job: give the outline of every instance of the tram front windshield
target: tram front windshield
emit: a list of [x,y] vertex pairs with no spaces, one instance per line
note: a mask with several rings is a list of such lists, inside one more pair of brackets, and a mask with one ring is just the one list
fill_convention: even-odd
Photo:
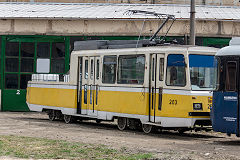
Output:
[[212,55],[198,55],[190,54],[189,56],[189,60],[190,74],[191,84],[192,90],[214,90],[216,81],[216,75],[215,77],[216,71],[216,66],[214,63],[214,56]]

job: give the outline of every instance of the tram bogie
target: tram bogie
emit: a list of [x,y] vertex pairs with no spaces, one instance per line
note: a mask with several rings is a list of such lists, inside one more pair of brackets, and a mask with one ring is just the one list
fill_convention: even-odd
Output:
[[[71,55],[70,70],[70,82],[51,82],[29,81],[27,91],[27,103],[31,111],[57,110],[61,112],[66,123],[71,121],[71,117],[77,117],[93,119],[100,121],[112,121],[116,118],[118,127],[121,130],[128,128],[136,129],[140,127],[148,134],[154,128],[179,129],[186,130],[193,129],[198,125],[210,125],[210,116],[209,116],[212,97],[211,90],[215,85],[212,76],[214,71],[213,58],[218,49],[207,47],[173,46],[159,46],[157,47],[150,47],[123,49],[112,49],[81,51],[73,51]],[[53,116],[56,116],[54,112]]]

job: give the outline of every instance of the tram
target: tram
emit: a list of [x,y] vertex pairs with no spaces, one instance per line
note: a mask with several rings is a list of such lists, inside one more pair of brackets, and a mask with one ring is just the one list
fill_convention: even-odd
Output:
[[239,87],[240,87],[239,82],[239,69],[240,52],[239,54],[240,46],[240,37],[235,37],[230,41],[229,46],[223,48],[218,51],[216,55],[217,63],[218,67],[217,76],[216,89],[213,94],[213,106],[211,112],[211,117],[213,130],[217,132],[227,133],[227,135],[234,134],[239,137],[239,115]]
[[215,73],[214,62],[214,56],[218,49],[210,47],[189,46],[175,45],[127,48],[116,49],[74,50],[71,54],[69,78],[69,82],[43,81],[39,81],[33,80],[28,82],[27,93],[27,103],[30,111],[47,112],[50,120],[59,119],[63,118],[66,123],[70,122],[74,119],[93,119],[97,122],[104,121],[117,121],[117,125],[120,130],[128,128],[136,128],[141,127],[145,133],[149,133],[155,128],[173,129],[181,132],[203,126],[207,126],[211,125],[210,116],[210,110],[212,103],[212,90],[215,86],[214,73]]

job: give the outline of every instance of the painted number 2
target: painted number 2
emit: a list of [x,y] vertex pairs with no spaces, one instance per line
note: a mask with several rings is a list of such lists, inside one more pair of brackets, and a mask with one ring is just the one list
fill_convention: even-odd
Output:
[[20,95],[20,90],[17,90],[16,95]]
[[173,105],[177,105],[177,100],[173,99],[170,99],[169,102],[169,104]]

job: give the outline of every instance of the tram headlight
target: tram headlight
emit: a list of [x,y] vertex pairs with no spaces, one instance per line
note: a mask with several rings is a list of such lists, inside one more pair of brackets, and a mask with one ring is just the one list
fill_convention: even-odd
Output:
[[202,105],[202,103],[193,103],[193,110],[203,110]]

